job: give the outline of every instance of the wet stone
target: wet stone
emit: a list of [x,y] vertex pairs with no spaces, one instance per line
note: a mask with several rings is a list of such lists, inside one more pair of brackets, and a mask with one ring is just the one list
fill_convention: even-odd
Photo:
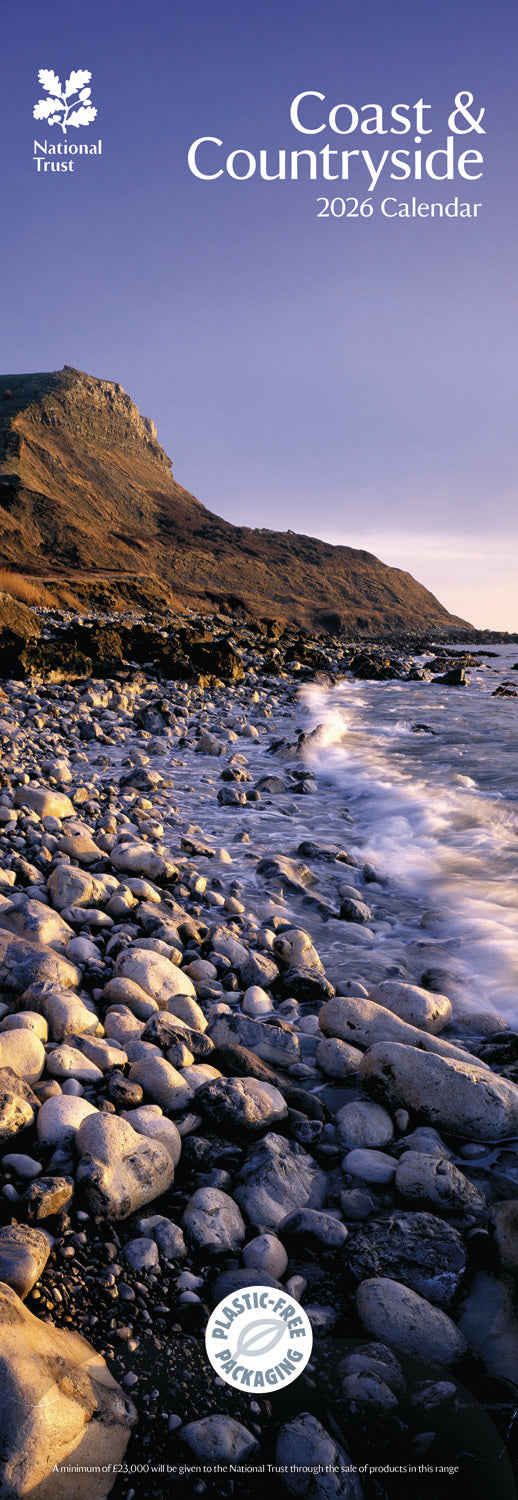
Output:
[[300,1060],[300,1049],[298,1039],[289,1029],[279,1025],[271,1025],[240,1014],[219,1017],[210,1024],[209,1032],[211,1039],[217,1048],[235,1044],[244,1046],[268,1063],[285,1068]]
[[455,1398],[457,1391],[457,1387],[453,1382],[446,1380],[430,1382],[419,1382],[410,1397],[411,1405],[422,1408],[425,1412],[432,1411]]
[[[373,1084],[377,1081],[392,1104],[419,1110],[427,1123],[469,1139],[499,1140],[513,1138],[518,1132],[518,1087],[475,1063],[419,1050],[416,1046],[394,1041],[380,1041],[370,1047],[361,1064],[360,1075],[365,1082]],[[437,1044],[440,1039],[427,1036],[425,1041]]]
[[17,1177],[28,1180],[32,1180],[38,1177],[42,1170],[42,1164],[28,1155],[14,1152],[6,1153],[2,1158],[2,1168],[13,1171]]
[[281,1136],[271,1132],[252,1148],[238,1176],[235,1188],[235,1198],[252,1224],[261,1230],[276,1230],[288,1213],[298,1208],[310,1207],[320,1209],[324,1201],[327,1183],[326,1175],[303,1148],[296,1143],[292,1145]]
[[143,1237],[130,1239],[123,1249],[124,1258],[132,1269],[140,1272],[150,1270],[159,1265],[159,1258],[157,1245],[154,1239]]
[[278,1237],[269,1232],[251,1239],[243,1248],[243,1259],[246,1267],[258,1272],[259,1282],[264,1272],[268,1272],[273,1278],[280,1279],[284,1274],[288,1265],[288,1257],[285,1247]]
[[392,1142],[394,1135],[394,1129],[390,1115],[379,1104],[363,1101],[355,1101],[338,1110],[336,1117],[337,1134],[340,1144],[351,1148],[373,1148],[381,1150]]
[[445,1144],[437,1131],[432,1127],[423,1126],[416,1129],[410,1134],[402,1137],[397,1141],[396,1146],[397,1151],[412,1150],[418,1151],[430,1156],[440,1157],[446,1159],[451,1159],[453,1154]]
[[116,1071],[111,1075],[108,1087],[109,1097],[117,1104],[126,1109],[138,1107],[142,1103],[143,1097],[143,1089],[140,1084],[131,1079],[127,1079],[120,1073]]
[[144,1028],[142,1035],[142,1040],[161,1047],[166,1051],[176,1043],[186,1045],[196,1062],[211,1061],[211,1055],[214,1051],[214,1044],[210,1037],[204,1032],[199,1032],[186,1025],[181,1025],[178,1020],[171,1014],[161,1011],[150,1018]]
[[394,1159],[381,1151],[357,1148],[347,1153],[342,1162],[342,1169],[345,1174],[375,1187],[380,1187],[392,1183],[396,1172],[396,1163]]
[[510,1201],[497,1203],[494,1208],[492,1215],[494,1224],[495,1236],[499,1260],[503,1269],[514,1275],[518,1269],[518,1198]]
[[373,1340],[366,1343],[356,1342],[352,1344],[349,1352],[338,1366],[338,1373],[343,1379],[358,1373],[375,1376],[391,1389],[399,1397],[405,1390],[405,1381],[401,1366],[394,1353],[387,1345]]
[[376,1003],[388,1009],[410,1024],[433,1034],[440,1032],[451,1020],[452,1012],[451,1002],[445,996],[425,990],[419,986],[392,980],[383,980],[370,993],[370,998]]
[[208,1463],[242,1463],[256,1451],[258,1445],[256,1437],[244,1425],[228,1415],[214,1414],[185,1425],[181,1430],[181,1438],[183,1443],[195,1457],[203,1459]]
[[317,1066],[327,1075],[338,1078],[344,1078],[358,1072],[363,1054],[360,1050],[337,1038],[325,1038],[320,1041],[317,1047],[316,1056]]
[[513,1282],[507,1278],[496,1276],[485,1270],[481,1270],[476,1273],[461,1302],[458,1317],[460,1329],[472,1349],[481,1358],[487,1371],[498,1378],[510,1381],[515,1388],[518,1384],[518,1330]]
[[357,1371],[343,1377],[341,1383],[342,1392],[348,1403],[356,1403],[362,1406],[377,1408],[385,1413],[396,1411],[399,1403],[396,1395],[377,1373],[369,1371]]
[[303,1412],[280,1429],[276,1447],[276,1462],[285,1469],[285,1482],[289,1493],[307,1500],[362,1500],[362,1486],[348,1453],[331,1435],[315,1416],[307,1412]]
[[308,969],[291,967],[281,974],[272,984],[272,992],[276,998],[281,1000],[292,997],[302,1004],[320,1004],[334,995],[334,988],[330,980],[324,975]]
[[166,1260],[179,1261],[183,1260],[187,1254],[187,1248],[182,1230],[178,1225],[163,1215],[156,1214],[140,1220],[138,1225],[139,1233],[154,1240],[162,1257]]
[[351,1189],[342,1191],[340,1195],[340,1202],[344,1216],[348,1220],[353,1221],[362,1221],[368,1218],[374,1211],[374,1201],[368,1194],[360,1189]]

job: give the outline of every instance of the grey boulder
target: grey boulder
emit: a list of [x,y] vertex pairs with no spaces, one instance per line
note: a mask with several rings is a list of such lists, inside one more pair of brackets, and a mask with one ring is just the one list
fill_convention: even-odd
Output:
[[181,1429],[181,1439],[195,1457],[203,1459],[209,1464],[221,1463],[226,1464],[241,1464],[258,1448],[257,1439],[244,1425],[228,1415],[216,1413],[187,1424]]
[[460,1331],[448,1316],[410,1288],[388,1277],[376,1277],[362,1282],[356,1294],[357,1309],[364,1327],[376,1339],[381,1339],[400,1352],[427,1363],[449,1365],[462,1357],[467,1352],[467,1343]]
[[378,1087],[392,1103],[419,1112],[425,1121],[442,1129],[477,1141],[506,1139],[518,1134],[518,1086],[474,1062],[433,1055],[395,1042],[379,1042],[367,1052],[360,1067],[360,1078]]
[[182,1220],[182,1226],[188,1239],[196,1245],[207,1257],[211,1258],[239,1250],[244,1240],[246,1231],[244,1222],[238,1206],[229,1195],[214,1187],[202,1187],[195,1192],[187,1204]]
[[282,1477],[288,1492],[305,1500],[362,1500],[363,1488],[349,1456],[312,1413],[303,1412],[281,1427],[277,1440],[276,1453],[277,1464],[285,1470]]
[[404,1021],[432,1034],[439,1032],[451,1021],[452,1011],[451,1002],[445,996],[428,991],[419,986],[402,982],[398,980],[385,980],[380,983],[370,992],[369,999],[391,1011]]
[[449,1160],[415,1151],[406,1151],[397,1166],[395,1181],[396,1192],[408,1202],[437,1206],[444,1211],[481,1210],[485,1208],[485,1197],[481,1190],[474,1184]]
[[220,1015],[209,1026],[209,1036],[217,1048],[235,1044],[244,1046],[265,1061],[284,1068],[300,1061],[300,1048],[298,1038],[286,1025],[265,1023],[239,1013],[234,1015]]
[[382,1149],[393,1142],[394,1129],[391,1117],[383,1107],[373,1102],[358,1100],[346,1105],[339,1109],[336,1116],[336,1125],[339,1143],[351,1149],[355,1148]]
[[372,1048],[375,1044],[388,1043],[401,1044],[431,1053],[469,1063],[469,1054],[461,1048],[450,1043],[400,1019],[398,1015],[369,999],[353,996],[335,996],[322,1006],[319,1015],[319,1025],[324,1035],[337,1037],[360,1048]]
[[289,1143],[285,1138],[271,1132],[252,1148],[244,1165],[238,1175],[234,1196],[252,1225],[262,1230],[275,1230],[291,1211],[306,1207],[320,1209],[325,1199],[327,1183],[326,1175],[315,1163],[312,1157],[300,1145]]
[[296,1248],[309,1247],[320,1253],[335,1252],[343,1247],[348,1237],[348,1231],[345,1225],[331,1213],[305,1208],[291,1213],[279,1224],[279,1232],[282,1240]]
[[140,1220],[138,1224],[138,1231],[141,1235],[149,1237],[155,1241],[161,1256],[166,1260],[183,1260],[187,1254],[187,1249],[183,1233],[180,1227],[163,1215],[156,1214]]

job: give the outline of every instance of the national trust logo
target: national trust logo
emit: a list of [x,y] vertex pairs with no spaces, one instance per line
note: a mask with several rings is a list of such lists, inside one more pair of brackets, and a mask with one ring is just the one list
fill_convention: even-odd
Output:
[[39,83],[49,96],[45,99],[40,99],[34,107],[33,113],[35,120],[46,120],[49,125],[59,124],[65,136],[69,126],[87,126],[96,118],[97,110],[91,103],[91,90],[88,86],[91,80],[91,72],[84,70],[72,71],[62,90],[61,81],[53,71],[43,69],[38,72]]
[[76,169],[76,162],[70,159],[64,160],[55,158],[102,155],[102,143],[100,139],[95,143],[77,143],[68,141],[67,134],[70,128],[77,129],[90,126],[97,117],[97,109],[92,102],[90,85],[92,74],[87,70],[72,70],[63,87],[58,76],[53,70],[41,69],[38,74],[38,80],[46,95],[33,106],[33,118],[38,121],[45,121],[47,126],[60,129],[65,140],[41,141],[34,139],[34,158],[38,172],[57,171],[71,173]]
[[313,1339],[310,1321],[301,1306],[286,1295],[278,1295],[274,1288],[259,1284],[240,1290],[219,1302],[208,1322],[205,1339],[206,1351],[211,1364],[220,1378],[237,1390],[247,1389],[267,1395],[292,1383],[304,1370],[311,1356]]

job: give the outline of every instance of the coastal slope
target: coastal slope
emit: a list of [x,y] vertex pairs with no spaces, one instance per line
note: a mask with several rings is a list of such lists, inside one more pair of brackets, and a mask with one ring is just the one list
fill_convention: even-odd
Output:
[[0,376],[0,565],[41,579],[92,580],[160,581],[193,608],[241,607],[257,617],[275,617],[318,628],[346,628],[361,633],[430,631],[454,634],[467,623],[449,614],[434,596],[407,573],[384,564],[371,553],[293,533],[236,526],[212,513],[174,480],[169,459],[158,442],[154,423],[142,417],[119,383],[99,379],[66,365],[61,371]]

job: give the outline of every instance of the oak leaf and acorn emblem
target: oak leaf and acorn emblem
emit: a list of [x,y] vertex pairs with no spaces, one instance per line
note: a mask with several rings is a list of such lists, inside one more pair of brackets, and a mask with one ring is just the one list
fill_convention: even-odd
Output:
[[91,102],[91,90],[89,86],[92,76],[89,70],[78,70],[72,71],[63,89],[59,78],[53,70],[41,69],[38,74],[38,80],[47,97],[39,100],[32,111],[35,120],[45,120],[50,127],[58,123],[65,135],[69,126],[77,127],[89,125],[96,118],[97,109]]

